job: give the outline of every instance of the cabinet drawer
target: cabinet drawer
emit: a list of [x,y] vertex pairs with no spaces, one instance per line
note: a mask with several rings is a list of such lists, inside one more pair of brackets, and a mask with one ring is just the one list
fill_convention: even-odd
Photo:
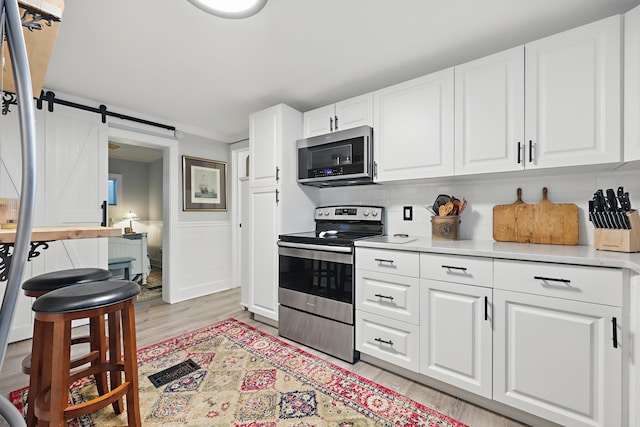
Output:
[[361,352],[416,372],[419,372],[419,326],[356,310],[356,349]]
[[417,325],[419,324],[419,279],[416,278],[357,269],[356,284],[356,309]]
[[356,267],[361,269],[407,276],[414,277],[419,277],[419,254],[416,252],[412,252],[363,248],[356,248]]
[[623,287],[624,273],[622,269],[599,267],[593,267],[537,262],[529,262],[506,260],[494,260],[495,288],[540,295],[615,306],[621,306],[623,299]]
[[433,254],[422,253],[420,256],[420,269],[422,278],[443,281],[482,286],[491,287],[493,282],[493,262],[492,258],[464,256]]

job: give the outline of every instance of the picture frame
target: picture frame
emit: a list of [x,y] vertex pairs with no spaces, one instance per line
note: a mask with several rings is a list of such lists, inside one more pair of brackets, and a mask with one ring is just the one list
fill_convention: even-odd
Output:
[[187,156],[182,156],[183,160],[183,211],[227,211],[227,163],[219,161]]

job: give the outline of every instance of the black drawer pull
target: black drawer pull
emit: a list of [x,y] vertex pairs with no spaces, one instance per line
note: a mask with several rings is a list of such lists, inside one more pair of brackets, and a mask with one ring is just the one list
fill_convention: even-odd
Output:
[[485,311],[484,320],[487,321],[488,319],[488,308],[489,304],[488,297],[486,296],[484,297],[485,303]]
[[451,266],[447,265],[442,265],[442,269],[443,268],[451,270],[458,270],[465,271],[468,269],[464,267]]
[[392,300],[395,298],[392,296],[387,296],[380,294],[375,294],[374,296],[378,297],[379,298]]
[[380,338],[375,338],[375,342],[376,341],[383,344],[387,344],[391,346],[393,346],[393,342],[390,340],[384,340]]
[[392,264],[395,262],[392,260],[376,258],[374,260],[381,264],[385,263]]
[[541,276],[534,276],[534,279],[539,280],[547,281],[551,281],[558,282],[567,283],[567,284],[571,282],[569,279],[560,279],[547,277]]
[[613,338],[612,337],[613,342],[613,346],[614,348],[618,348],[617,329],[617,321],[616,317],[613,317],[612,320]]

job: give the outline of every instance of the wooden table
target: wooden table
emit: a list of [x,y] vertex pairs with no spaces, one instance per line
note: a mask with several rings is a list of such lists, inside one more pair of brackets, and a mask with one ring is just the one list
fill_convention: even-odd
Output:
[[[33,227],[31,237],[31,244],[29,252],[28,260],[37,257],[41,252],[49,247],[49,242],[60,240],[65,240],[122,236],[122,229],[97,226],[56,226],[54,227]],[[13,244],[15,241],[16,233],[16,229],[0,229],[0,281],[6,281],[9,267],[13,251]]]
[[[122,236],[122,228],[114,228],[95,226],[56,226],[54,227],[35,227],[32,229],[31,242],[47,242],[59,240],[63,240],[91,238]],[[16,231],[15,229],[0,229],[0,244],[14,243]]]

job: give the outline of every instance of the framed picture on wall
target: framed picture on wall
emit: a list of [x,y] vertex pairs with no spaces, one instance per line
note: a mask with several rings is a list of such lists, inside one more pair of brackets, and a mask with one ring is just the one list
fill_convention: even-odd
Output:
[[226,175],[227,163],[218,161],[186,156],[183,156],[183,211],[227,211],[227,180]]

